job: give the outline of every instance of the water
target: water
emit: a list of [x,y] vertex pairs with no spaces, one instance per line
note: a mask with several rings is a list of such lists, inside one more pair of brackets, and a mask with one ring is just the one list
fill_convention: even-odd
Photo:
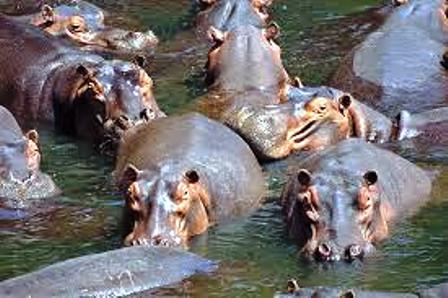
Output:
[[[392,236],[382,248],[379,255],[362,263],[325,265],[305,262],[297,256],[297,247],[285,237],[282,215],[276,202],[285,179],[283,163],[267,166],[270,189],[266,204],[251,217],[212,229],[208,234],[194,239],[191,250],[204,256],[221,262],[221,270],[215,276],[194,278],[182,287],[158,292],[168,295],[189,293],[194,296],[233,297],[271,297],[275,291],[284,289],[286,280],[292,277],[298,278],[302,286],[329,285],[342,285],[376,290],[411,291],[420,286],[446,281],[448,277],[448,231],[445,216],[448,211],[448,173],[445,169],[448,157],[445,147],[428,148],[421,145],[418,150],[406,144],[391,148],[424,167],[439,170],[441,175],[435,182],[432,201],[416,215],[395,228]],[[14,212],[10,215],[25,219],[0,221],[0,279],[10,278],[68,258],[112,249],[120,245],[120,217],[122,198],[114,192],[112,174],[114,161],[94,154],[89,145],[63,136],[56,135],[48,128],[41,129],[44,156],[43,170],[51,174],[64,192],[63,196],[34,207],[27,214]],[[274,18],[282,26],[282,36],[279,42],[282,47],[286,66],[291,74],[300,76],[307,85],[317,85],[325,82],[337,66],[343,56],[374,27],[362,12],[381,1],[285,0],[275,2]],[[206,49],[196,42],[192,32],[193,14],[189,8],[190,0],[161,1],[115,1],[93,1],[109,11],[111,23],[140,30],[152,28],[162,39],[155,62],[151,63],[149,70],[155,81],[157,99],[162,108],[170,114],[183,112],[190,109],[196,97],[205,92],[201,81]],[[4,11],[10,10],[10,3],[0,0],[0,8]]]

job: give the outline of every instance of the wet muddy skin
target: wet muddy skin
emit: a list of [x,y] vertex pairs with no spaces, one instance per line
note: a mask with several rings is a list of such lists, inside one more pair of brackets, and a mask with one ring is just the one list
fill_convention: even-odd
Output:
[[[199,277],[175,287],[161,290],[155,294],[224,297],[248,296],[253,297],[271,297],[275,291],[284,290],[285,281],[292,277],[299,279],[302,286],[310,287],[319,285],[353,287],[376,291],[411,292],[418,286],[441,283],[448,279],[447,229],[448,153],[446,146],[430,146],[415,139],[387,147],[425,168],[438,170],[440,174],[433,187],[432,200],[414,216],[399,225],[385,244],[373,258],[350,264],[325,264],[309,263],[298,257],[296,245],[285,234],[281,208],[276,201],[286,180],[284,171],[294,158],[266,165],[270,190],[265,205],[250,218],[234,221],[212,229],[205,235],[195,238],[191,244],[191,251],[213,260],[221,261],[220,271],[212,277]],[[7,279],[69,258],[100,252],[120,246],[120,218],[123,202],[121,196],[114,191],[112,178],[113,160],[96,155],[89,145],[54,133],[51,128],[43,127],[40,131],[44,152],[42,170],[51,175],[59,187],[65,191],[63,196],[41,203],[26,211],[2,210],[0,214],[0,279]],[[110,24],[117,24],[127,29],[142,30],[151,28],[161,40],[155,59],[149,65],[149,71],[155,82],[156,98],[162,109],[169,114],[178,114],[192,109],[195,98],[205,93],[202,70],[206,60],[206,47],[196,40],[193,29],[194,12],[190,11],[190,0],[172,1],[151,0],[125,1],[93,1],[109,13]],[[353,1],[313,0],[278,0],[273,7],[273,18],[283,27],[279,43],[283,51],[284,63],[291,76],[299,75],[306,85],[319,85],[325,83],[346,53],[376,27],[372,18],[367,16],[365,11],[382,2],[371,0]],[[0,1],[0,11],[14,12],[14,1]],[[23,7],[30,9],[26,3],[33,2],[23,0]]]

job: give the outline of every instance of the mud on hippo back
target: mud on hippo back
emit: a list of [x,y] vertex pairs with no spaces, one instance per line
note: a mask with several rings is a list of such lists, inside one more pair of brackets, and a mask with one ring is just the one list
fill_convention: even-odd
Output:
[[107,137],[126,128],[128,124],[141,119],[150,120],[164,115],[158,107],[153,96],[153,84],[151,79],[143,69],[136,64],[115,60],[105,60],[100,56],[83,52],[66,46],[59,41],[48,36],[38,29],[0,14],[0,64],[2,68],[0,75],[0,102],[12,112],[23,126],[40,121],[53,121],[58,130],[100,143]]
[[49,176],[40,171],[40,167],[41,155],[39,147],[39,134],[34,130],[30,130],[24,135],[12,114],[5,108],[0,105],[0,197],[2,200],[0,206],[6,206],[10,208],[18,208],[26,206],[26,200],[50,197],[57,195],[60,191]]
[[17,19],[30,23],[40,28],[51,35],[60,37],[78,45],[82,50],[104,54],[111,54],[116,56],[129,58],[131,56],[140,55],[146,57],[152,56],[158,43],[158,39],[151,30],[144,32],[131,31],[104,25],[104,13],[100,8],[90,3],[83,1],[74,1],[68,4],[62,4],[53,6],[47,5],[43,5],[40,12],[32,15],[17,17]]
[[147,243],[170,245],[185,244],[189,238],[204,233],[210,226],[248,213],[258,207],[264,191],[263,175],[255,157],[245,142],[228,128],[199,114],[188,114],[181,116],[174,116],[139,125],[127,131],[122,141],[119,152],[115,174],[120,187],[125,193],[126,201],[124,217],[125,244],[132,245]]
[[447,59],[448,55],[444,55],[448,41],[448,22],[446,14],[447,7],[445,1],[439,0],[410,0],[396,8],[382,27],[372,33],[345,58],[341,66],[332,78],[330,85],[351,93],[357,98],[370,104],[388,116],[394,116],[402,109],[418,112],[432,108],[443,106],[447,99],[448,81],[446,77]]
[[288,182],[283,191],[281,201],[284,209],[289,235],[294,238],[304,255],[320,261],[336,261],[342,259],[350,261],[370,254],[374,248],[389,236],[392,224],[415,211],[428,199],[431,189],[431,180],[426,172],[399,156],[358,139],[350,139],[313,154],[295,164]]

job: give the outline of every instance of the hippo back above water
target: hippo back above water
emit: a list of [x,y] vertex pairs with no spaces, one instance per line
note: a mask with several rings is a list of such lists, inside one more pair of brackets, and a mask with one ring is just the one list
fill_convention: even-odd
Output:
[[305,254],[322,261],[338,260],[344,258],[349,261],[369,253],[373,247],[388,237],[391,224],[417,210],[429,197],[431,189],[431,180],[424,171],[408,161],[393,153],[376,147],[362,140],[350,139],[316,153],[298,162],[282,195],[282,202],[286,215],[289,234],[298,241],[299,246]]
[[245,214],[256,209],[260,202],[264,187],[263,176],[259,165],[250,149],[243,140],[223,125],[198,114],[188,114],[183,116],[170,117],[138,126],[126,132],[120,147],[116,170],[116,176],[122,189],[126,191],[126,219],[130,225],[130,229],[125,240],[125,244],[137,244],[152,241],[156,243],[178,243],[206,231],[209,226],[226,219]]

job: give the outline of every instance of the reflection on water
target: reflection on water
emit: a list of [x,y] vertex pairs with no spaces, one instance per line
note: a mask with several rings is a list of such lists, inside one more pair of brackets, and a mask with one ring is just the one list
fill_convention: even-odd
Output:
[[[179,288],[164,290],[161,294],[191,294],[199,296],[242,296],[271,297],[274,291],[283,289],[287,278],[296,277],[303,286],[326,285],[343,285],[382,290],[400,291],[413,290],[416,286],[446,281],[448,277],[448,255],[445,250],[448,245],[447,224],[444,216],[448,211],[446,195],[448,188],[448,173],[444,168],[448,158],[445,146],[427,148],[421,143],[417,150],[409,142],[399,146],[390,146],[393,150],[424,166],[440,173],[434,187],[433,200],[418,214],[397,227],[391,239],[386,243],[377,256],[362,263],[325,265],[306,262],[297,257],[297,248],[284,235],[282,215],[276,202],[285,179],[283,172],[288,160],[265,167],[269,177],[270,187],[269,198],[263,208],[250,217],[218,227],[192,241],[192,251],[221,262],[221,269],[215,276],[194,278],[191,283]],[[43,129],[44,170],[52,175],[64,192],[64,196],[32,207],[27,213],[15,214],[8,213],[10,220],[0,220],[0,279],[12,277],[67,258],[105,250],[119,246],[120,236],[119,225],[122,200],[114,191],[112,177],[113,161],[96,156],[88,146]],[[301,76],[306,84],[319,84],[325,81],[337,65],[344,54],[376,26],[363,12],[381,1],[278,0],[274,8],[275,18],[282,28],[281,44],[286,66],[292,74]],[[155,59],[148,68],[155,80],[157,100],[167,113],[180,113],[193,104],[195,97],[204,92],[201,82],[201,71],[206,59],[206,47],[197,43],[191,28],[193,21],[190,0],[156,1],[131,0],[123,1],[92,1],[107,9],[114,24],[141,30],[151,28],[163,39]],[[2,11],[9,10],[12,1],[0,1]],[[25,219],[13,221],[14,216]]]

